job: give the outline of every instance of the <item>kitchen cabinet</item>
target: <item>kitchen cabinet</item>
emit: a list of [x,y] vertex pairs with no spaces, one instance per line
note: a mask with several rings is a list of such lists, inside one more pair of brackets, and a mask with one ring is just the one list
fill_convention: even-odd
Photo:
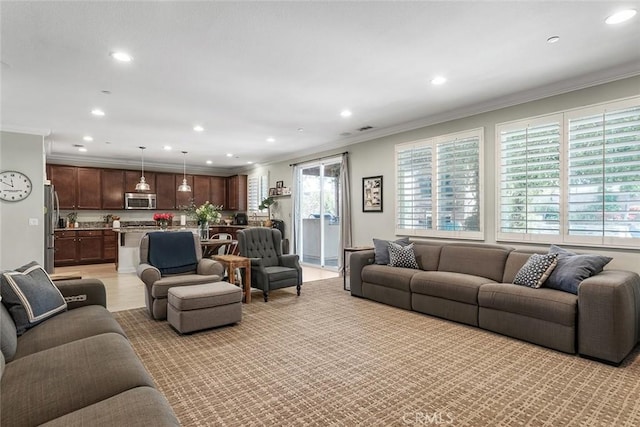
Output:
[[208,201],[211,201],[211,181],[209,176],[195,175],[193,178],[193,187],[192,187],[194,203],[198,206],[203,204]]
[[[124,171],[125,177],[125,183],[124,192],[135,193],[136,186],[140,181],[141,171],[134,171],[128,170]],[[144,175],[146,183],[149,184],[150,188],[149,193],[156,193],[156,173],[154,172],[145,171]]]
[[104,238],[106,237],[103,233],[107,232],[114,235],[113,245],[115,251],[115,232],[104,230],[87,230],[73,231],[67,229],[55,231],[55,248],[54,265],[59,266],[97,263],[110,261],[114,261],[115,257],[105,260],[103,248],[105,244]]
[[54,265],[56,266],[71,265],[76,263],[77,259],[76,231],[55,231],[55,242]]
[[76,205],[77,209],[101,209],[102,203],[101,178],[101,170],[94,168],[77,168],[77,203]]
[[175,174],[175,180],[174,189],[176,196],[176,209],[180,209],[188,207],[192,204],[194,196],[194,175],[186,175],[187,184],[191,187],[191,192],[181,192],[177,191],[178,186],[182,183],[184,175],[182,174]]
[[103,252],[102,257],[104,262],[114,262],[117,258],[117,251],[118,247],[117,244],[117,240],[118,234],[110,230],[102,230],[103,238]]
[[124,171],[116,169],[103,169],[101,178],[102,192],[102,209],[116,209],[120,210],[124,209],[125,175]]
[[227,187],[226,183],[228,178],[215,176],[210,176],[210,196],[209,201],[214,205],[223,205],[223,209],[228,209],[227,204]]
[[177,187],[175,183],[175,175],[168,173],[156,173],[155,180],[157,199],[157,210],[172,210],[176,208],[176,191]]
[[103,247],[103,237],[102,230],[86,230],[77,232],[77,241],[78,247],[77,251],[78,255],[78,263],[82,264],[86,263],[99,262],[103,261],[102,251]]
[[247,175],[235,175],[228,178],[227,183],[227,200],[226,209],[231,210],[246,211],[247,207]]
[[60,209],[64,209],[71,210],[76,209],[76,192],[77,184],[76,167],[56,165],[50,165],[50,170],[49,177],[57,193],[60,206]]

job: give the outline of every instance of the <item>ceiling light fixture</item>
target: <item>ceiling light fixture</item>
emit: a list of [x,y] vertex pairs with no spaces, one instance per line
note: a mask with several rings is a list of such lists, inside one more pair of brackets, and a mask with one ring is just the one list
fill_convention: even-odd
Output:
[[93,140],[94,139],[90,136],[87,135],[83,137],[83,140],[87,142],[92,142]]
[[605,23],[611,25],[619,24],[628,20],[634,17],[638,12],[634,9],[625,9],[627,10],[622,10],[613,14],[606,18]]
[[100,117],[105,116],[105,112],[101,110],[96,108],[91,111],[91,114],[95,116],[99,116]]
[[213,163],[212,160],[206,160],[206,164],[211,165]]
[[193,130],[197,132],[203,132],[204,130],[203,126],[197,125],[193,127]]
[[141,152],[142,165],[141,170],[141,176],[140,181],[136,184],[135,189],[135,191],[142,192],[150,191],[150,187],[148,183],[146,181],[144,175],[144,150],[147,148],[143,146],[140,146]]
[[186,156],[187,152],[186,151],[182,151],[183,156],[183,179],[182,184],[179,185],[177,191],[180,192],[191,192],[191,188],[188,184],[186,178]]
[[560,39],[560,37],[556,35],[557,36],[552,36],[547,39],[547,43],[552,44],[557,43]]
[[167,145],[163,146],[163,149],[166,151],[171,151],[172,149],[172,147]]
[[120,62],[131,62],[133,58],[132,57],[132,56],[125,52],[121,51],[110,52],[110,56],[114,59]]
[[276,141],[275,138],[271,137],[268,137],[266,140],[267,142],[272,143]]
[[341,110],[340,116],[344,118],[346,118],[352,116],[352,112],[350,110],[346,109],[342,111]]
[[86,147],[79,147],[78,150],[80,152],[86,152],[88,151]]
[[228,153],[227,152],[226,157],[233,157],[233,154],[232,153]]
[[436,76],[431,80],[431,84],[436,85],[440,85],[444,84],[447,80],[445,77],[441,76]]
[[247,164],[253,164],[253,162],[251,161],[247,161]]

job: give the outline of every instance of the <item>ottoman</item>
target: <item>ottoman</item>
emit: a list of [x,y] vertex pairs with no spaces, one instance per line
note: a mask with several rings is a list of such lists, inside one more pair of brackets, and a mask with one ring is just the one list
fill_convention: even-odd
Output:
[[214,283],[175,287],[168,289],[167,321],[180,333],[187,333],[209,328],[240,322],[242,318],[242,290],[238,287],[226,282],[216,282]]

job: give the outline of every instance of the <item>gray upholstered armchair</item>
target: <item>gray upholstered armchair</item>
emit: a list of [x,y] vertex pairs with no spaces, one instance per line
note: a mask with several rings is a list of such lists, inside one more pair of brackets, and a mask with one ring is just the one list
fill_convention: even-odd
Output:
[[270,290],[293,286],[295,286],[299,297],[302,281],[302,270],[299,264],[299,256],[294,254],[283,255],[281,246],[282,242],[282,236],[279,230],[265,227],[257,227],[238,231],[237,236],[240,255],[249,258],[251,262],[251,286],[262,290],[265,302],[267,302]]
[[202,257],[202,250],[199,237],[190,232],[155,232],[144,235],[140,244],[140,263],[137,269],[137,275],[145,283],[145,299],[148,312],[153,319],[160,320],[167,319],[167,298],[169,288],[174,287],[217,282],[221,280],[224,272],[224,266],[216,261]]

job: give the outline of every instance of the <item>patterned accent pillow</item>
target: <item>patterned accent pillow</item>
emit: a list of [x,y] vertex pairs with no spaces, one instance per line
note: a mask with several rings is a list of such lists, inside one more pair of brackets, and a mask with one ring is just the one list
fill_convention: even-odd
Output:
[[63,296],[42,267],[34,261],[14,271],[4,272],[1,277],[0,289],[3,299],[2,303],[7,307],[14,321],[18,335],[22,335],[25,331],[50,317],[67,310],[67,305]]
[[557,264],[557,254],[547,254],[543,255],[537,254],[533,254],[528,260],[523,267],[519,270],[514,279],[514,284],[526,286],[534,288],[540,288],[550,275]]
[[395,267],[401,267],[415,269],[419,269],[415,256],[413,248],[414,244],[412,243],[406,246],[402,246],[393,242],[389,242],[388,245],[390,260],[389,265]]

